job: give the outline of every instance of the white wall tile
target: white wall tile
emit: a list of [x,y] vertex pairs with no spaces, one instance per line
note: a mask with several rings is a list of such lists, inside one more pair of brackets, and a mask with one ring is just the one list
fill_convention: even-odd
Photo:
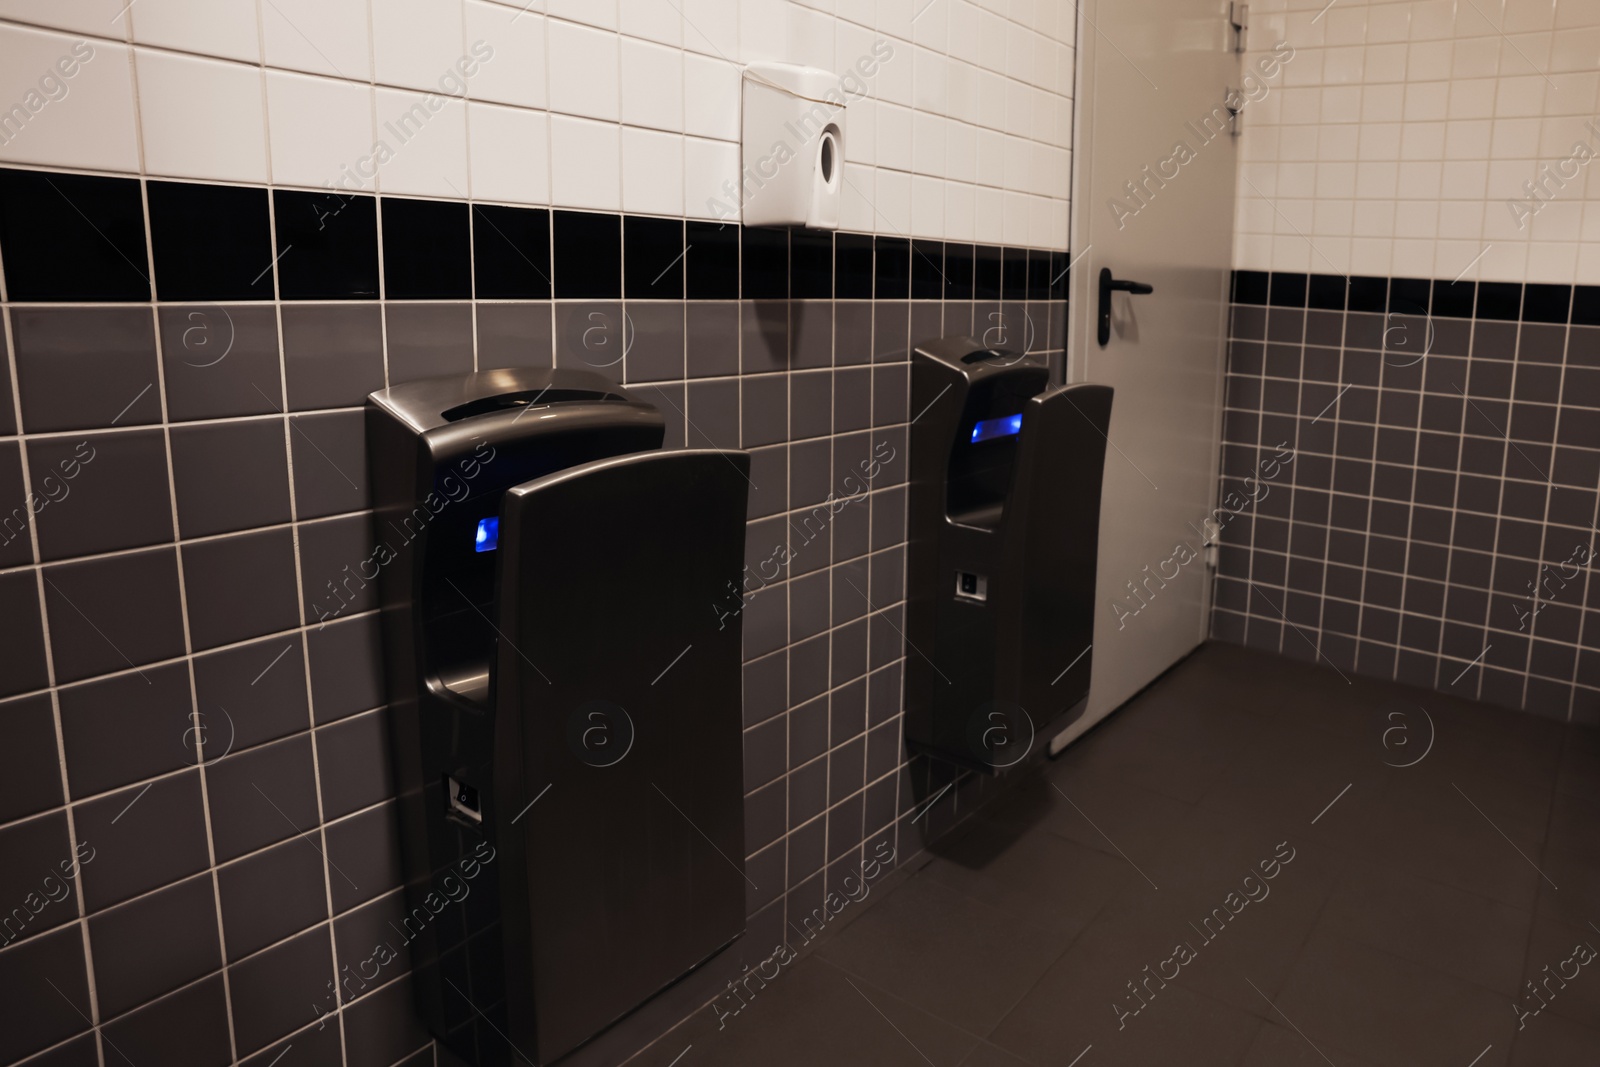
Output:
[[466,199],[469,187],[466,130],[466,101],[438,94],[381,88],[376,90],[377,140],[389,148],[390,157],[379,166],[379,188],[381,192]]
[[681,215],[684,210],[684,138],[678,134],[624,127],[622,131],[622,208],[627,212],[666,215]]
[[375,78],[379,84],[427,90],[438,90],[440,81],[466,51],[462,35],[463,23],[462,0],[371,0],[371,11]]
[[684,129],[685,55],[681,50],[626,38],[621,41],[621,115],[623,123],[682,133]]
[[621,168],[620,129],[617,125],[553,114],[551,119],[552,200],[556,205],[614,211],[621,210]]
[[128,21],[126,0],[0,0],[0,18],[17,20],[39,26],[125,40]]
[[267,65],[364,81],[371,78],[371,49],[367,1],[363,0],[262,0],[260,7],[265,61]]
[[13,109],[0,124],[0,161],[135,172],[139,169],[130,50],[124,46],[0,23],[0,99],[27,113],[27,120],[19,124]]
[[613,32],[553,20],[549,26],[550,109],[560,113],[614,121],[619,120],[619,37]]
[[481,44],[492,51],[470,78],[469,97],[473,99],[536,108],[545,108],[547,98],[546,21],[544,16],[478,0],[467,0],[465,14],[466,40],[470,49]]
[[273,182],[279,184],[319,187],[331,183],[343,189],[376,189],[377,162],[373,159],[373,90],[369,87],[339,80],[270,70],[266,74],[267,111]]
[[260,60],[260,44],[257,32],[256,0],[208,0],[200,4],[187,0],[141,0],[137,7],[130,7],[134,41],[139,44],[155,45],[212,56],[254,61]]
[[150,174],[219,180],[264,182],[269,178],[262,94],[263,71],[258,67],[137,48],[135,54],[145,169]]
[[684,47],[692,51],[714,55],[729,61],[737,61],[739,29],[738,25],[739,5],[737,0],[674,0],[682,8],[684,21],[683,38]]
[[682,46],[683,24],[679,10],[662,0],[620,0],[620,30],[625,35],[675,47]]
[[476,199],[502,201],[519,204],[544,204],[550,201],[549,118],[544,113],[474,102],[468,104],[469,146],[472,196]]
[[684,130],[692,135],[738,141],[740,137],[741,91],[741,73],[735,65],[716,58],[692,54],[684,54]]
[[548,13],[552,16],[614,31],[618,28],[618,0],[546,0]]
[[732,183],[736,188],[739,181],[739,146],[728,142],[686,137],[685,142],[684,181],[685,212],[690,218],[725,218],[716,205],[720,204],[735,208],[726,191],[726,183]]

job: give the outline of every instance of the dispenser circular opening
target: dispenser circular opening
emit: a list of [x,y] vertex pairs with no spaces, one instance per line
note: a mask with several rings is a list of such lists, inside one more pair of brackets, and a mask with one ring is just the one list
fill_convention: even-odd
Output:
[[829,185],[833,184],[833,179],[836,166],[836,138],[832,128],[824,132],[821,138],[820,148],[819,169],[823,182]]

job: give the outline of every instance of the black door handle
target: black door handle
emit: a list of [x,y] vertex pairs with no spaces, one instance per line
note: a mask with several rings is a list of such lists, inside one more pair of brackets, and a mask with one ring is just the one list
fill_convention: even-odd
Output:
[[1111,331],[1111,292],[1116,291],[1124,291],[1137,295],[1146,295],[1154,292],[1153,285],[1126,280],[1119,280],[1114,278],[1110,269],[1103,267],[1099,275],[1098,304],[1098,343],[1103,347],[1109,342]]

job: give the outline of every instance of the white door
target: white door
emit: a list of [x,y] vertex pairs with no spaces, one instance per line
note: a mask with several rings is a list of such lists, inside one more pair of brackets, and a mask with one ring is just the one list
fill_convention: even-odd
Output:
[[[1207,633],[1211,583],[1201,535],[1216,500],[1227,296],[1232,251],[1236,150],[1225,105],[1242,69],[1226,0],[1083,0],[1080,7],[1068,379],[1114,386],[1100,530],[1092,684],[1086,714],[1056,740],[1057,749],[1097,722],[1198,645]],[[1103,348],[1097,338],[1098,279],[1102,269],[1155,290],[1148,295],[1113,293],[1110,340]]]

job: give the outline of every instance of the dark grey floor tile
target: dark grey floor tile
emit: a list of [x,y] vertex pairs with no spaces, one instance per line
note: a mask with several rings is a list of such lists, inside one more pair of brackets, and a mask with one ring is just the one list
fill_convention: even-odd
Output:
[[1154,986],[1142,1001],[1128,991],[1126,984],[1142,978],[1140,948],[1118,937],[1073,946],[1011,1010],[987,1038],[989,1042],[1030,1062],[1066,1064],[1092,1047],[1083,1060],[1130,1067],[1173,1062],[1231,1067],[1240,1059],[1262,1024],[1258,1016],[1218,1003],[1178,985]]
[[1355,941],[1513,997],[1520,987],[1522,961],[1533,916],[1531,912],[1415,875],[1355,862],[1347,867],[1328,900],[1321,925],[1336,937]]
[[1320,929],[1311,938],[1282,992],[1275,999],[1275,1006],[1313,1041],[1324,1040],[1335,1046],[1346,1048],[1382,1067],[1406,1067],[1422,1062],[1470,1063],[1487,1045],[1494,1045],[1479,1064],[1504,1064],[1515,1026],[1511,999]]
[[[884,899],[850,926],[849,936],[821,946],[821,957],[964,1029],[981,1034],[990,1030],[1065,948],[1070,937],[1028,925],[1010,913],[979,902],[928,878],[917,878]],[[941,936],[929,937],[929,930],[938,930]]]
[[987,1042],[980,1042],[961,1063],[961,1067],[1027,1067],[1031,1062],[1015,1055]]
[[858,1064],[957,1067],[978,1038],[960,1031],[949,1020],[919,1009],[882,988],[832,966],[815,956],[782,966],[774,961],[760,975],[720,998],[629,1066],[664,1067],[690,1043],[694,1048],[682,1062],[715,1067],[760,1063],[778,1067],[825,1064]]
[[1560,1017],[1545,1015],[1529,1022],[1526,1028],[1516,1034],[1511,1052],[1510,1067],[1544,1067],[1548,1065],[1582,1064],[1600,1062],[1600,1030],[1581,1026]]
[[1070,937],[1077,935],[1111,899],[1125,892],[1140,877],[1124,860],[1037,830],[1020,832],[980,819],[977,826],[951,843],[934,847],[935,858],[921,874],[1016,918],[1020,922]]
[[88,922],[99,1010],[104,1018],[113,1018],[221,968],[222,956],[214,915],[215,903],[210,875],[203,874],[94,915]]
[[1341,1067],[1374,1067],[1369,1061],[1360,1060],[1343,1050],[1323,1043],[1314,1044],[1285,1023],[1280,1016],[1277,1022],[1270,1022],[1263,1026],[1241,1062],[1240,1067],[1324,1067],[1330,1061]]
[[1595,946],[1600,945],[1600,936],[1592,924],[1571,925],[1543,916],[1535,918],[1527,945],[1526,961],[1516,973],[1519,981],[1533,985],[1519,984],[1512,994],[1520,1010],[1537,1014],[1526,1017],[1525,1028],[1531,1028],[1553,1014],[1595,1031],[1600,1031],[1600,982],[1588,980],[1594,977]]

